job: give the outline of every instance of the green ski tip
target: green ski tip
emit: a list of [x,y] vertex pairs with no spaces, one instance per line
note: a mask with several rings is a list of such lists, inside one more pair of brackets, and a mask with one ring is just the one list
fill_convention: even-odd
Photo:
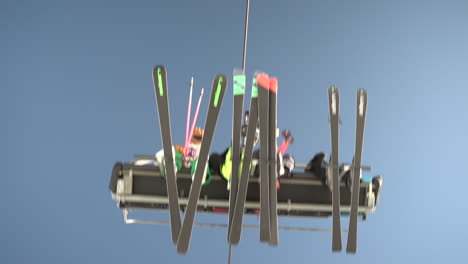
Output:
[[337,90],[337,88],[335,86],[331,86],[330,89],[332,92],[336,92]]
[[160,96],[164,96],[164,91],[162,81],[162,68],[160,67],[159,66],[157,70],[158,74],[158,84],[159,92]]
[[245,75],[234,75],[234,87],[233,91],[234,95],[243,95],[245,92]]
[[218,106],[219,98],[221,91],[221,86],[223,81],[223,77],[221,76],[220,75],[218,82],[216,91],[214,101],[214,107],[217,107]]
[[258,89],[257,82],[256,78],[254,78],[252,88],[251,97],[254,98],[258,98]]
[[359,93],[362,95],[366,93],[367,92],[363,89],[359,89]]

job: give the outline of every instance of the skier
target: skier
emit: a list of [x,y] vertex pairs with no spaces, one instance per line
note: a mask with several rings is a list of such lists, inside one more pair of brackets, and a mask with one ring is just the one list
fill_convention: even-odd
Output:
[[326,155],[323,151],[319,153],[315,154],[315,156],[309,161],[304,170],[306,172],[310,172],[312,173],[320,179],[323,185],[329,187],[328,183],[332,182],[327,178],[329,174],[327,170],[328,163],[325,161]]
[[[283,142],[279,147],[277,153],[277,172],[278,170],[277,178],[286,178],[291,177],[293,171],[295,167],[295,157],[290,154],[286,152],[290,144],[294,143],[294,140],[289,130],[283,130],[282,134],[283,138]],[[259,150],[254,152],[253,164],[258,165],[259,155]],[[258,166],[253,175],[258,177],[259,175]],[[280,189],[279,181],[277,181],[277,189]]]
[[[204,131],[201,127],[196,127],[193,132],[193,134],[189,144],[187,148],[181,145],[174,145],[172,149],[174,158],[174,165],[176,172],[184,168],[190,169],[193,176],[200,149]],[[159,166],[162,174],[165,176],[165,167],[164,150],[162,149],[156,153],[155,156],[156,161],[148,160],[139,160],[134,164],[140,166],[145,165],[150,165]],[[211,173],[207,166],[204,183],[207,184],[211,181]]]
[[[323,151],[315,155],[308,163],[303,171],[313,173],[316,177],[320,179],[323,185],[331,189],[331,174],[330,170],[329,163],[325,161],[326,159],[326,155]],[[348,188],[350,188],[352,183],[350,166],[348,165],[346,166],[341,166],[339,169],[339,175],[342,175],[340,181],[345,183]],[[377,176],[372,178],[372,182],[374,187],[374,191],[377,195],[382,184],[382,176]],[[362,182],[363,180],[361,177],[360,181]],[[376,198],[378,201],[378,196]]]
[[[232,166],[232,146],[228,146],[223,153],[212,153],[209,158],[209,166],[213,173],[220,175],[225,180],[228,182],[228,190],[230,187],[231,172]],[[249,111],[246,111],[244,117],[244,123],[241,129],[241,136],[243,139],[242,141],[241,152],[242,154],[245,147],[246,143],[247,129],[249,118]],[[259,126],[257,125],[255,137],[254,142],[254,147],[258,143],[259,135]],[[241,159],[239,166],[239,173],[242,169],[243,153]]]
[[380,191],[383,183],[383,179],[382,176],[376,176],[372,178],[373,190],[373,191],[375,194],[375,204],[376,206],[379,202],[380,198]]
[[190,142],[187,148],[185,149],[184,150],[184,146],[180,146],[184,151],[184,162],[185,167],[191,167],[192,162],[196,160],[200,151],[201,143],[203,136],[204,130],[199,127],[196,127],[193,132]]
[[[228,189],[230,188],[229,184],[231,179],[232,159],[232,149],[230,145],[223,153],[211,153],[209,160],[209,166],[214,173],[222,176],[228,183]],[[290,154],[284,153],[287,148],[283,141],[282,147],[278,151],[278,177],[289,177],[294,169],[295,165],[295,161],[294,157]],[[259,162],[259,151],[257,148],[252,155],[251,172],[252,177],[259,177],[259,166],[257,166]],[[257,131],[254,146],[258,142],[258,138],[259,132],[257,126]],[[242,165],[243,155],[242,153],[241,161],[239,171],[243,170],[242,169]],[[248,112],[246,112],[246,122],[248,122]],[[243,129],[243,135],[245,139],[245,129]],[[288,139],[288,144],[293,141]],[[279,188],[279,181],[277,184],[277,188]],[[287,134],[290,136],[289,130],[288,133],[282,133]]]
[[282,157],[282,160],[284,172],[279,176],[282,177],[290,177],[292,174],[293,169],[294,171],[295,165],[295,159],[291,154],[287,153]]
[[[277,166],[278,178],[286,178],[291,177],[293,171],[295,167],[295,157],[288,153],[282,154],[281,152],[277,152]],[[256,150],[253,155],[252,166],[254,167],[253,172],[253,177],[259,177],[259,166],[257,166],[259,162],[259,150]],[[277,189],[281,188],[280,187],[279,182],[277,182]]]

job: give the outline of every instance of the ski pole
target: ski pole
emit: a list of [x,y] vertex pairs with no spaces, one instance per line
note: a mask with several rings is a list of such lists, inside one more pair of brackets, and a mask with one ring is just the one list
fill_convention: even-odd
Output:
[[192,121],[192,125],[189,134],[187,147],[185,150],[184,157],[188,152],[188,146],[190,142],[193,135],[194,130],[195,126],[197,120],[200,107],[204,91],[204,89],[202,88],[197,105],[195,113],[194,118]]
[[189,134],[189,129],[191,110],[192,95],[193,87],[193,78],[192,76],[191,81],[190,90],[188,106],[187,114],[186,127],[185,142],[184,149],[184,153],[185,153],[190,141]]

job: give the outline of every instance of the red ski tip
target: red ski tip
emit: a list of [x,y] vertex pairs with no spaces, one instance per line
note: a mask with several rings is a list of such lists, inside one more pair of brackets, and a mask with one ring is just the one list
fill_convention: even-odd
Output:
[[279,81],[275,78],[273,77],[269,79],[269,90],[275,93],[277,92],[278,82]]
[[269,89],[269,76],[267,74],[263,73],[262,73],[257,76],[257,84],[262,87],[268,89]]

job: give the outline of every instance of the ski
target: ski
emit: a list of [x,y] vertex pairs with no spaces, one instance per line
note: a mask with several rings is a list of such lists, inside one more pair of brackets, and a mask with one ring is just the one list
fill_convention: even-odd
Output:
[[259,155],[260,181],[260,242],[270,242],[270,223],[269,184],[268,145],[269,111],[269,78],[267,74],[261,74],[257,76],[258,92],[258,110],[260,126],[260,151]]
[[268,119],[269,123],[268,132],[268,160],[269,172],[268,176],[269,180],[269,197],[270,219],[270,238],[269,245],[278,245],[278,226],[277,203],[277,190],[276,186],[277,178],[277,142],[276,138],[277,124],[277,94],[278,80],[275,78],[269,78],[269,114]]
[[178,193],[174,163],[170,119],[167,84],[167,75],[165,67],[160,65],[153,68],[153,79],[157,105],[159,118],[160,126],[164,155],[165,166],[162,166],[165,170],[167,190],[168,195],[172,238],[173,242],[176,244],[181,226],[180,209],[178,199]]
[[252,88],[249,117],[247,128],[247,133],[244,154],[244,158],[242,162],[242,168],[239,186],[235,203],[234,211],[231,228],[229,232],[229,243],[234,244],[238,244],[240,240],[243,220],[244,210],[250,174],[250,164],[252,160],[253,149],[255,144],[256,131],[258,120],[258,91],[256,78],[254,77]]
[[357,103],[356,126],[356,135],[354,159],[352,170],[352,181],[351,204],[351,209],[348,234],[347,247],[346,251],[349,253],[355,253],[357,246],[357,231],[358,211],[359,199],[360,181],[361,167],[363,146],[363,142],[365,122],[367,109],[367,92],[361,88],[357,93]]
[[341,251],[342,249],[341,233],[340,210],[340,194],[339,171],[339,164],[338,160],[339,156],[339,105],[339,91],[335,86],[330,87],[328,92],[329,98],[329,114],[330,118],[331,138],[331,161],[330,163],[332,175],[332,216],[333,220],[332,237],[332,251]]
[[245,90],[245,76],[241,70],[235,70],[234,73],[233,94],[234,98],[233,115],[232,147],[232,165],[230,183],[230,193],[228,233],[227,239],[230,241],[230,233],[236,200],[238,190],[239,174],[239,167],[241,154],[240,141],[242,125],[243,110],[243,106]]
[[201,189],[203,177],[205,173],[206,166],[211,145],[223,99],[227,86],[227,78],[223,75],[217,75],[214,79],[210,98],[210,102],[208,112],[204,129],[204,133],[195,170],[194,177],[189,195],[189,198],[184,219],[177,242],[177,252],[184,254],[188,251],[195,216]]

